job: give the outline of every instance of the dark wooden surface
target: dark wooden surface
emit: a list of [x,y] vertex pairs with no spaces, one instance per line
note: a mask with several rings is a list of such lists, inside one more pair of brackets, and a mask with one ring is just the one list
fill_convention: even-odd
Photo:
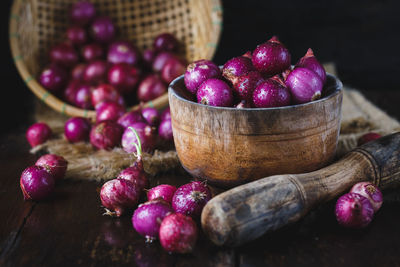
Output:
[[[141,266],[301,266],[400,266],[400,247],[398,241],[400,234],[400,189],[384,191],[385,203],[369,227],[362,230],[349,230],[338,227],[334,215],[334,200],[318,208],[298,222],[275,232],[265,235],[257,240],[237,248],[216,247],[202,235],[193,254],[189,255],[170,255],[162,250],[158,243],[148,244],[133,230],[129,216],[118,219],[102,216],[98,191],[101,184],[94,182],[63,181],[57,185],[54,196],[47,201],[38,203],[24,202],[19,187],[19,176],[23,169],[34,163],[36,156],[29,154],[29,145],[25,142],[23,131],[19,130],[1,137],[0,142],[0,266],[73,266],[77,265],[86,266],[120,265]],[[368,98],[395,117],[400,118],[400,110],[398,106],[400,92],[370,91],[365,93]],[[164,174],[153,179],[152,183],[166,182],[176,184],[186,183],[190,179],[189,175]],[[25,129],[27,125],[22,125],[20,129]]]

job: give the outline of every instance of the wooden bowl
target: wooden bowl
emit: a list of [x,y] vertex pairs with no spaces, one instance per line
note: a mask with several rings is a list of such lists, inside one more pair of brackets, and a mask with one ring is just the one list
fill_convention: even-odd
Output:
[[[95,5],[98,14],[110,16],[116,26],[118,37],[132,41],[141,51],[152,46],[154,38],[160,33],[169,32],[174,34],[183,45],[180,52],[184,55],[188,62],[204,58],[211,59],[216,49],[218,43],[222,25],[222,8],[220,0],[206,0],[198,1],[176,0],[161,1],[157,0],[88,0]],[[14,61],[19,72],[26,84],[36,96],[52,108],[64,114],[71,116],[79,116],[95,118],[95,111],[81,109],[65,102],[42,87],[36,79],[42,70],[49,62],[48,53],[51,46],[65,39],[65,31],[69,25],[68,12],[72,4],[79,0],[14,0],[10,16],[10,44]],[[151,106],[161,108],[168,105],[168,98],[167,93],[158,98],[145,104],[144,107]],[[130,108],[133,109],[138,108],[138,105]]]
[[186,90],[182,76],[173,81],[169,88],[169,98],[171,113],[173,134],[178,156],[184,168],[194,177],[204,179],[217,186],[230,187],[268,176],[278,174],[304,173],[319,169],[332,161],[335,155],[339,135],[341,115],[342,93],[342,83],[332,75],[328,74],[323,97],[319,100],[304,104],[274,108],[263,108],[241,109],[209,106],[196,103],[191,95]]

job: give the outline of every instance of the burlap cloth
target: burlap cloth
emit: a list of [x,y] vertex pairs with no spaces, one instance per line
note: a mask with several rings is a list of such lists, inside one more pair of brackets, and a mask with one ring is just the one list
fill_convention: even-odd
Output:
[[[32,149],[32,153],[43,151],[60,155],[65,157],[69,163],[66,178],[92,180],[105,180],[115,178],[122,169],[127,167],[134,162],[135,158],[132,154],[128,154],[120,148],[116,148],[111,151],[95,151],[89,143],[68,144],[62,135],[65,122],[68,118],[52,110],[43,104],[38,102],[35,114],[35,121],[46,121],[56,134],[56,137],[42,145]],[[350,89],[345,87],[343,97],[341,129],[337,151],[337,156],[339,157],[357,146],[357,139],[362,135],[371,131],[384,135],[398,131],[400,131],[400,126],[399,122],[371,103],[358,90]],[[145,170],[152,175],[180,168],[179,160],[175,150],[169,151],[156,151],[153,155],[145,154],[143,159]],[[331,69],[328,65],[327,70]]]

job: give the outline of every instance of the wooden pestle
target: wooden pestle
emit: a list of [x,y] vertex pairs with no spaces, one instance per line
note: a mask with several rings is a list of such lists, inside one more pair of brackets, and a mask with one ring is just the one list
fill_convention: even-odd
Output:
[[236,187],[221,194],[210,200],[204,208],[201,218],[202,227],[207,236],[217,245],[236,246],[255,239],[270,231],[275,230],[287,224],[298,220],[314,207],[321,203],[332,199],[350,189],[355,183],[363,181],[370,181],[384,189],[400,183],[400,133],[395,133],[366,144],[352,151],[335,163],[319,170],[313,172],[301,174],[275,175]]

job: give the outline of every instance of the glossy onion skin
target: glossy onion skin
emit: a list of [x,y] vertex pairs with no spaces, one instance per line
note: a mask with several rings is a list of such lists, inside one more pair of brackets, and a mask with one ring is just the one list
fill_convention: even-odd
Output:
[[50,196],[50,195],[54,190],[55,183],[54,178],[43,166],[30,166],[23,171],[21,175],[20,182],[20,186],[24,196],[24,200],[41,200],[46,198]]
[[181,214],[177,213],[175,214],[171,214],[166,216],[162,222],[160,227],[159,234],[160,242],[162,246],[166,251],[174,253],[178,253],[183,254],[192,252],[196,243],[198,236],[198,230],[196,224],[191,217]]

